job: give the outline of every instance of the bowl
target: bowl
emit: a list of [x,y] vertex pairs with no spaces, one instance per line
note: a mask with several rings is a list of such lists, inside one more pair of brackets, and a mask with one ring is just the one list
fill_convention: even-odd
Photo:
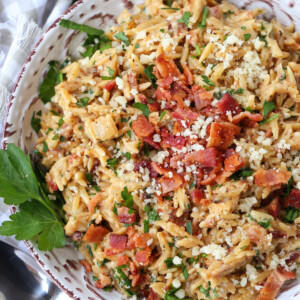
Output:
[[[125,8],[130,10],[134,9],[134,4],[141,3],[142,0],[131,1],[127,0],[80,0],[67,10],[62,17],[56,20],[44,34],[34,48],[23,67],[21,71],[8,105],[5,119],[3,141],[3,148],[8,143],[14,143],[20,147],[28,154],[33,150],[37,136],[31,127],[30,122],[33,112],[46,109],[38,97],[38,87],[47,67],[48,62],[52,60],[63,61],[66,55],[77,56],[77,47],[83,43],[85,35],[71,30],[64,29],[58,25],[61,18],[69,19],[75,22],[87,24],[104,30],[116,22],[116,18]],[[51,252],[43,252],[38,250],[37,245],[31,242],[26,242],[29,251],[53,281],[73,299],[109,299],[114,300],[123,298],[118,292],[114,291],[110,293],[95,288],[91,280],[79,262],[80,254],[70,243],[60,249],[56,249]],[[294,0],[229,0],[241,8],[253,9],[257,7],[263,8],[267,11],[262,17],[269,20],[274,17],[286,26],[292,22],[296,24],[296,30],[300,31],[300,1]],[[300,299],[300,280],[294,280],[283,288],[278,299]]]

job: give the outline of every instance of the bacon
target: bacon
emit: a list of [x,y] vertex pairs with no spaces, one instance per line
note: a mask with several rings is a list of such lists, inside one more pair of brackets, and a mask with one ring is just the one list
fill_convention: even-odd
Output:
[[127,240],[127,236],[123,235],[111,234],[109,238],[109,244],[112,248],[120,250],[125,250],[126,248]]
[[147,266],[145,265],[149,264],[149,258],[151,254],[151,251],[145,250],[137,250],[135,257],[135,260],[140,264],[143,266]]
[[251,242],[258,244],[262,244],[265,240],[267,236],[267,230],[262,227],[258,225],[252,225],[248,227],[246,231],[247,231],[248,236]]
[[285,207],[294,207],[298,209],[300,209],[300,190],[293,189],[288,196],[285,201]]
[[164,139],[163,140],[163,145],[167,147],[173,147],[181,149],[186,143],[186,139],[184,137],[180,136],[175,136],[171,135],[165,127],[163,127],[161,131],[161,134]]
[[93,212],[93,211],[95,207],[101,199],[101,198],[100,194],[96,194],[96,195],[92,197],[90,201],[88,202],[87,206],[90,213]]
[[300,253],[298,249],[297,251],[295,251],[290,254],[288,259],[286,259],[286,263],[289,264],[297,261],[300,256]]
[[237,102],[230,94],[226,93],[224,95],[216,105],[216,106],[224,115],[228,115],[229,112],[232,116],[234,116],[240,113],[242,110]]
[[254,114],[248,111],[243,111],[245,112],[241,112],[237,115],[236,115],[232,118],[232,122],[233,124],[237,124],[241,122],[242,120],[246,118],[250,120],[255,122],[259,122],[262,121],[263,117],[261,114],[256,113]]
[[170,167],[173,168],[178,168],[177,162],[179,161],[183,161],[183,160],[185,156],[185,154],[183,153],[176,155],[171,158],[170,161]]
[[153,133],[154,132],[154,128],[152,124],[149,122],[145,116],[141,114],[141,115],[138,116],[136,120],[133,121],[132,125],[132,129],[137,136],[141,138],[143,138],[147,137]]
[[291,172],[286,171],[274,170],[269,170],[259,169],[255,174],[255,185],[263,187],[274,186],[287,183],[291,176]]
[[179,77],[181,74],[179,70],[173,60],[167,59],[165,55],[164,54],[160,54],[156,59],[155,61],[155,65],[160,76],[162,78],[171,77],[169,76],[175,77]]
[[207,91],[203,88],[195,84],[192,88],[192,93],[189,97],[189,99],[194,101],[195,102],[195,106],[198,111],[202,110],[202,109],[207,107],[211,105],[212,99],[213,98],[212,94]]
[[129,257],[126,255],[120,255],[117,259],[117,265],[119,266],[124,265],[128,263],[129,263]]
[[200,204],[200,202],[203,197],[203,191],[198,189],[193,189],[195,190],[190,191],[190,195],[191,199],[194,204]]
[[280,200],[278,196],[276,196],[271,202],[268,207],[268,211],[270,215],[271,214],[274,218],[277,218],[279,214],[281,209],[281,205]]
[[103,289],[104,287],[109,285],[111,284],[111,280],[110,277],[104,274],[99,274],[99,281],[98,279],[95,283],[95,287],[99,289]]
[[163,175],[171,171],[169,170],[171,169],[168,169],[159,164],[155,162],[151,162],[151,166],[154,171],[161,175]]
[[169,90],[163,89],[163,88],[159,86],[155,92],[154,95],[156,99],[161,100],[171,101],[172,97],[171,92]]
[[158,102],[151,102],[153,103],[148,103],[147,105],[150,111],[151,112],[155,112],[160,110],[160,103]]
[[157,80],[156,84],[164,89],[170,89],[171,87],[171,85],[174,81],[174,77],[172,76],[171,76]]
[[82,232],[78,231],[77,231],[73,233],[70,237],[73,241],[80,241],[82,237]]
[[137,79],[136,78],[136,74],[131,70],[129,70],[127,74],[126,73],[128,81],[131,89],[137,89],[138,85]]
[[140,275],[136,266],[132,261],[129,266],[131,275],[130,274],[130,279],[132,279],[132,286],[135,287],[138,283],[140,279]]
[[119,222],[122,223],[127,224],[131,224],[136,222],[136,214],[134,212],[130,213],[129,212],[129,208],[124,206],[120,207],[117,208]]
[[155,149],[160,150],[161,148],[160,144],[158,142],[154,142],[153,138],[153,134],[151,134],[151,135],[144,138],[144,142],[148,143],[150,145],[155,148]]
[[177,214],[177,210],[176,208],[172,208],[172,209],[169,213],[169,221],[179,226],[185,226],[187,217],[188,217],[188,212],[184,212],[180,217],[177,217],[176,212]]
[[[225,166],[224,168],[226,172],[235,172],[239,170],[241,168],[246,164],[245,160],[239,156],[239,154],[234,152],[233,154],[225,158],[224,165]],[[230,150],[232,150],[231,148]]]
[[271,233],[274,239],[275,238],[287,238],[287,233],[282,231],[276,230],[272,231]]
[[190,90],[185,86],[183,82],[176,80],[178,81],[173,82],[171,90],[171,94],[174,98],[174,95],[177,95],[181,97],[182,98],[186,98],[188,92],[189,94],[190,92]]
[[151,240],[152,236],[148,233],[142,234],[138,233],[136,234],[135,234],[134,238],[135,242],[135,246],[138,248],[148,248],[147,242],[150,240]]
[[88,272],[88,273],[92,271],[91,265],[85,260],[80,260],[80,264],[85,268],[86,272]]
[[54,181],[52,179],[50,174],[48,172],[45,177],[47,184],[48,184],[49,192],[52,193],[58,190],[58,187],[56,183],[54,183]]
[[169,175],[166,174],[159,180],[161,185],[163,195],[176,190],[176,189],[180,187],[183,182],[182,177],[175,173],[173,173],[173,175],[170,179]]
[[185,120],[189,122],[191,122],[195,121],[198,117],[198,113],[195,113],[190,110],[178,108],[172,113],[172,117],[179,120]]
[[234,136],[239,134],[241,129],[240,127],[225,122],[223,123],[217,123],[213,122],[211,126],[209,138],[208,139],[207,148],[212,147],[213,147],[217,148],[221,150],[225,150],[232,144]]
[[135,172],[139,171],[140,166],[141,167],[146,168],[148,168],[150,172],[150,177],[152,178],[156,178],[158,175],[158,173],[152,168],[151,163],[150,161],[139,161],[134,164],[134,170]]
[[115,79],[111,81],[104,85],[104,89],[105,89],[109,92],[111,92],[116,85],[116,81]]
[[151,289],[150,288],[150,292],[148,297],[147,300],[159,300],[160,298],[157,293],[156,293]]
[[108,234],[109,230],[102,226],[96,226],[93,224],[91,224],[84,236],[83,235],[82,241],[86,242],[97,243],[101,242],[105,235]]
[[268,278],[264,285],[265,286],[261,289],[258,297],[257,300],[274,300],[281,287],[284,283],[285,281],[296,278],[295,273],[288,271],[280,271],[277,269],[278,270],[274,270]]
[[208,148],[206,149],[192,152],[191,154],[187,154],[184,159],[184,162],[198,162],[202,167],[213,168],[217,166],[218,165],[219,155],[219,151],[218,151],[214,148]]

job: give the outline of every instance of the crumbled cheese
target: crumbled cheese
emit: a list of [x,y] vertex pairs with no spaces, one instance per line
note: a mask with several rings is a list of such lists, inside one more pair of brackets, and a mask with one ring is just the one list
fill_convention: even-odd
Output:
[[131,89],[130,93],[134,96],[136,96],[138,94],[138,90],[136,89]]
[[158,163],[162,164],[165,158],[169,156],[169,152],[167,151],[159,151],[158,153],[151,157],[151,160]]
[[140,58],[140,62],[143,64],[148,64],[153,63],[156,56],[156,54],[157,53],[153,52],[152,53],[148,55],[142,54],[141,54]]
[[236,45],[241,46],[244,42],[244,41],[240,39],[236,36],[232,34],[228,35],[230,36],[227,36],[226,40],[224,41],[224,45],[227,46],[232,46],[236,44]]
[[154,134],[153,137],[153,141],[155,142],[159,142],[157,143],[161,142],[161,138],[159,134]]
[[181,285],[180,281],[176,278],[172,281],[173,288],[174,287],[175,288],[179,288]]
[[254,266],[253,266],[249,264],[247,264],[246,267],[246,274],[248,278],[249,281],[255,280],[257,277],[257,271]]
[[248,213],[250,212],[253,205],[257,203],[257,201],[256,197],[252,196],[254,197],[249,197],[241,199],[240,202],[239,207],[238,205],[239,210],[243,212]]
[[260,37],[255,38],[257,39],[252,40],[253,45],[254,43],[254,48],[257,50],[261,50],[265,45],[265,43],[258,38]]
[[179,298],[179,299],[183,299],[185,296],[185,291],[183,289],[179,289],[175,294],[175,296]]
[[123,78],[122,80],[120,77],[116,77],[116,83],[118,87],[119,90],[123,90],[124,86]]
[[291,145],[287,143],[286,143],[285,139],[281,139],[278,143],[277,145],[278,149],[279,149],[286,150],[284,149],[290,150]]
[[165,277],[167,279],[173,278],[172,277],[172,273],[170,272],[171,273],[167,273]]
[[164,49],[164,50],[170,46],[174,46],[172,47],[173,51],[177,45],[177,42],[171,37],[169,33],[165,33],[164,35],[163,33],[163,36],[161,40],[161,44]]
[[197,246],[196,246],[192,248],[192,255],[194,256],[198,256],[200,253],[200,248]]
[[[114,99],[115,101],[115,102],[119,103],[121,106],[125,108],[127,103],[127,101],[125,97],[123,96],[118,96]],[[110,102],[112,102],[111,100]]]
[[173,264],[176,265],[180,265],[182,263],[182,259],[180,257],[176,256],[173,258]]
[[141,40],[146,38],[146,31],[143,30],[143,31],[138,32],[136,35],[136,39]]
[[220,260],[226,256],[228,252],[226,249],[221,246],[214,243],[212,243],[210,244],[205,246],[200,249],[200,252],[203,253],[207,254],[211,254],[215,259]]
[[154,239],[151,239],[147,241],[147,245],[150,246],[152,244],[153,240]]
[[243,277],[240,283],[241,287],[245,287],[247,284],[247,278],[245,277]]

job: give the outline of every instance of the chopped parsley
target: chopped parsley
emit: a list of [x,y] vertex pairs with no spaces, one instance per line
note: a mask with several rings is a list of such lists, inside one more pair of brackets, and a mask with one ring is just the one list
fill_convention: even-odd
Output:
[[274,114],[274,115],[266,119],[261,121],[262,122],[259,122],[260,125],[268,123],[274,120],[279,117],[279,114]]
[[166,113],[166,111],[162,111],[160,114],[160,118],[159,121],[161,122]]
[[152,84],[155,89],[157,88],[157,84],[156,83],[157,79],[155,75],[153,73],[153,69],[154,65],[152,65],[154,64],[147,66],[144,71],[145,71],[146,76],[148,77]]
[[79,107],[86,107],[90,99],[89,97],[84,97],[77,101],[76,105]]
[[123,156],[126,157],[127,160],[130,160],[131,158],[131,153],[127,152],[126,153],[122,153]]
[[193,231],[192,224],[190,221],[187,221],[186,224],[186,228],[187,232],[191,235],[193,235]]
[[205,28],[206,26],[206,21],[209,11],[208,7],[206,6],[204,6],[203,9],[201,22],[198,23],[198,28]]
[[265,103],[264,101],[264,108],[263,106],[264,113],[264,117],[266,117],[269,113],[275,109],[275,107],[276,107],[274,102],[270,101],[266,101]]
[[119,32],[114,35],[115,38],[120,40],[120,41],[124,42],[126,46],[129,46],[130,44],[130,40],[123,32]]
[[201,75],[202,79],[207,85],[215,87],[214,86],[216,85],[205,75]]
[[133,107],[138,109],[141,110],[141,111],[146,118],[148,118],[150,113],[150,111],[147,105],[143,103],[137,102],[133,104]]
[[31,126],[37,134],[38,134],[38,133],[41,128],[41,120],[40,118],[36,118],[35,116],[35,112],[34,111],[31,119]]
[[251,35],[252,34],[244,34],[244,40],[247,41],[250,39]]
[[254,173],[254,171],[248,168],[243,168],[245,169],[241,169],[237,171],[229,177],[231,178],[229,179],[235,180],[239,180],[243,178],[246,178],[250,176]]
[[286,212],[284,218],[284,222],[291,223],[296,219],[299,215],[300,210],[296,208],[292,207],[288,207],[286,210]]
[[124,202],[122,204],[127,207],[130,208],[132,208],[133,204],[133,197],[131,193],[130,194],[126,185],[121,193],[121,196]]
[[43,150],[41,150],[45,153],[48,152],[49,148],[48,150],[48,146],[46,142],[44,140],[43,142]]
[[190,17],[192,16],[190,12],[184,12],[183,16],[178,20],[178,23],[183,23],[188,27]]

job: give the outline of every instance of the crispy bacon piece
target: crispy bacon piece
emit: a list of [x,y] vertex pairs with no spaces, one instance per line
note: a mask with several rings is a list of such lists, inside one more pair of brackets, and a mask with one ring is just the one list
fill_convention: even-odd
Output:
[[181,74],[174,61],[166,58],[166,57],[163,53],[156,58],[155,63],[156,68],[160,76],[160,78],[164,78],[172,76],[172,77],[176,77],[178,78]]
[[150,251],[148,250],[137,250],[135,257],[135,259],[140,265],[145,266],[148,264],[149,264],[149,258],[151,254],[151,249]]
[[300,256],[300,253],[298,249],[297,251],[295,251],[290,254],[288,259],[286,259],[286,263],[289,264],[297,261]]
[[133,121],[132,125],[132,129],[137,136],[141,138],[143,138],[147,137],[153,133],[154,132],[154,128],[152,124],[149,122],[145,116],[141,114],[141,115],[138,116],[136,120]]
[[158,102],[151,102],[153,103],[148,103],[147,105],[150,111],[151,112],[155,112],[160,110],[160,103]]
[[245,112],[241,112],[237,115],[236,115],[232,118],[232,122],[233,124],[237,124],[241,122],[242,120],[246,118],[250,120],[255,122],[259,122],[262,121],[263,117],[263,116],[257,113],[254,114],[248,111],[243,111]]
[[155,92],[154,95],[156,99],[161,100],[171,101],[172,97],[171,92],[169,90],[163,89],[163,88],[159,86]]
[[239,156],[239,154],[234,152],[234,153],[225,158],[224,164],[225,166],[225,171],[228,172],[235,172],[237,171],[245,165],[245,160]]
[[281,287],[284,283],[284,282],[288,280],[293,279],[296,277],[295,273],[288,271],[282,270],[284,271],[280,271],[277,269],[278,270],[274,270],[268,278],[264,285],[265,286],[261,289],[258,297],[257,300],[274,300]]
[[109,285],[111,284],[111,280],[110,277],[104,274],[99,274],[99,281],[98,279],[95,283],[95,287],[99,289],[103,289],[104,287]]
[[247,231],[247,234],[251,242],[258,244],[262,244],[265,240],[267,235],[267,230],[262,227],[258,225],[252,225],[248,227],[246,231]]
[[127,236],[123,235],[111,234],[109,238],[109,244],[112,248],[120,250],[125,250],[126,248],[127,240]]
[[232,124],[224,122],[225,123],[217,123],[213,122],[211,126],[210,133],[208,140],[207,148],[212,147],[214,147],[221,150],[226,150],[232,143],[235,135],[239,135],[241,128]]
[[124,206],[120,207],[117,208],[119,222],[122,223],[127,224],[131,224],[136,222],[136,214],[134,212],[130,213],[129,212],[129,208]]
[[281,209],[281,205],[280,201],[279,196],[276,196],[271,202],[268,207],[268,211],[270,215],[271,214],[274,218],[277,218],[279,214]]
[[172,177],[168,177],[170,176],[166,174],[159,180],[162,188],[162,191],[163,195],[176,190],[176,189],[180,187],[183,182],[181,176],[176,173],[172,173],[173,175]]
[[165,89],[170,89],[171,87],[171,85],[174,81],[174,77],[172,76],[171,76],[157,80],[156,84],[161,87]]
[[177,162],[179,161],[183,161],[184,158],[186,154],[182,153],[177,155],[176,155],[171,158],[170,161],[170,167],[173,168],[178,168],[178,166]]
[[90,201],[89,201],[87,205],[89,212],[93,212],[93,211],[95,207],[101,199],[101,198],[100,194],[96,194],[96,195],[92,197]]
[[48,172],[45,177],[47,184],[48,184],[49,192],[52,193],[58,190],[58,187],[56,183],[54,183],[54,181],[52,179],[50,174]]
[[285,207],[294,207],[298,209],[300,209],[300,190],[293,189],[290,193],[286,199],[285,203]]
[[81,260],[80,263],[85,269],[87,273],[91,272],[92,270],[91,265],[85,260]]
[[104,89],[105,89],[109,92],[111,92],[116,85],[116,81],[115,79],[111,81],[106,84],[105,83]]
[[286,171],[274,170],[269,170],[259,169],[255,174],[255,185],[263,187],[274,186],[287,183],[291,176],[291,172]]
[[217,167],[219,159],[219,151],[214,148],[208,148],[206,149],[192,152],[191,154],[187,154],[184,159],[184,162],[198,162],[202,167],[206,167],[211,168]]
[[[186,122],[190,123],[194,121],[198,118],[198,113],[196,113],[190,110],[178,108],[172,113],[172,117],[178,120],[183,121],[188,121]],[[182,126],[185,127],[187,126]]]
[[195,84],[195,85],[192,86],[192,93],[189,97],[189,99],[195,102],[195,106],[198,111],[202,110],[202,109],[207,107],[211,105],[212,99],[213,98],[212,94],[203,88]]
[[271,232],[271,233],[274,239],[275,238],[287,238],[287,233],[279,230],[275,230]]
[[190,195],[191,199],[194,204],[200,204],[200,202],[203,197],[203,191],[198,189],[193,189],[195,190],[190,191]]
[[238,103],[230,94],[226,93],[224,95],[216,105],[216,106],[224,115],[228,115],[230,113],[233,117],[243,111],[242,110],[240,107]]
[[136,233],[134,237],[135,242],[135,246],[138,248],[146,248],[148,247],[147,242],[152,238],[150,234],[148,233],[143,234],[137,233]]
[[129,263],[129,257],[126,255],[120,255],[117,259],[117,264],[118,266],[125,265]]
[[154,171],[161,175],[163,175],[171,171],[169,170],[171,169],[166,168],[159,164],[155,162],[151,162],[151,166]]
[[93,224],[91,224],[84,236],[83,235],[82,241],[86,242],[97,243],[101,242],[105,235],[108,234],[109,230],[104,227],[99,225],[97,226],[96,226]]
[[156,178],[158,175],[158,173],[152,168],[151,163],[150,161],[139,161],[141,162],[136,162],[134,165],[134,170],[135,172],[139,171],[140,166],[141,167],[146,168],[148,168],[150,172],[150,177],[152,178]]
[[170,134],[166,128],[162,128],[161,133],[162,137],[164,138],[163,140],[163,144],[166,148],[169,147],[173,147],[181,149],[186,143],[186,139],[184,137],[180,136],[174,136]]
[[150,292],[148,297],[147,300],[159,300],[160,298],[157,293],[156,293],[151,289],[150,288]]
[[132,279],[132,286],[134,287],[138,284],[140,279],[140,275],[136,266],[132,261],[129,266],[131,275],[130,274],[130,279]]
[[73,241],[80,241],[82,237],[82,232],[78,231],[77,231],[73,233],[70,237]]
[[194,81],[193,76],[188,66],[187,65],[183,65],[183,69],[185,77],[187,81],[188,86],[189,85],[192,85]]
[[160,144],[158,142],[154,142],[153,138],[153,134],[150,135],[144,138],[144,142],[148,143],[150,145],[155,148],[155,149],[160,150],[161,148]]

